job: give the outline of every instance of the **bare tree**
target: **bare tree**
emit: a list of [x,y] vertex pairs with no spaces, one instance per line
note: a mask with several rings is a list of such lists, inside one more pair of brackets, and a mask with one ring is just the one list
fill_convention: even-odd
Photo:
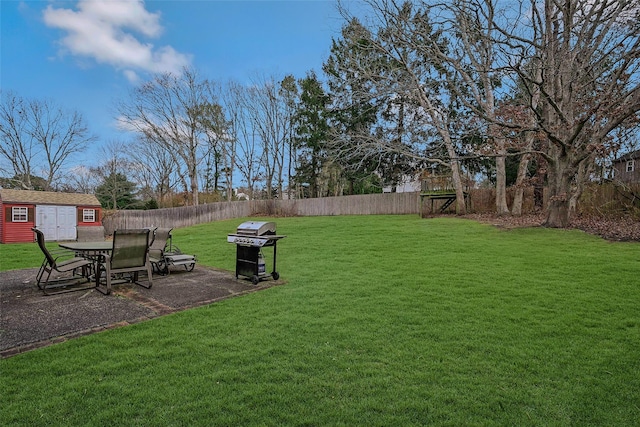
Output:
[[[207,153],[205,159],[206,166],[204,174],[205,184],[207,190],[217,193],[220,189],[220,180],[224,178],[228,178],[229,174],[226,170],[228,163],[228,147],[229,139],[228,132],[229,124],[226,120],[222,106],[218,104],[210,104],[202,106],[199,118],[202,134],[208,146]],[[211,93],[212,99],[217,99],[217,94]],[[214,90],[213,85],[210,90]]]
[[[640,111],[640,11],[636,3],[624,0],[582,1],[561,1],[545,0],[541,2],[533,1],[521,1],[519,11],[515,10],[510,16],[504,16],[497,24],[505,39],[503,45],[513,58],[511,66],[531,95],[532,102],[539,93],[538,107],[530,106],[536,118],[536,130],[544,134],[548,142],[548,148],[542,153],[549,165],[547,177],[550,192],[549,207],[545,224],[551,227],[567,227],[573,206],[583,189],[583,180],[587,178],[597,155],[605,147],[612,132]],[[518,22],[520,26],[514,27],[512,22]]]
[[[359,48],[356,56],[347,65],[355,69],[351,72],[359,79],[365,78],[374,84],[367,87],[371,98],[397,99],[408,105],[417,105],[411,123],[415,137],[411,139],[409,144],[398,144],[396,136],[392,138],[381,138],[375,134],[356,138],[358,145],[350,148],[353,155],[366,159],[383,152],[393,153],[449,167],[456,193],[456,211],[460,214],[466,213],[464,193],[456,130],[462,128],[455,121],[457,116],[452,108],[452,102],[457,95],[447,83],[446,76],[438,65],[438,60],[428,47],[433,44],[440,45],[448,42],[431,24],[426,13],[419,8],[414,9],[411,3],[400,4],[389,0],[367,0],[372,15],[367,26],[349,15],[345,8],[340,11],[350,23],[350,36]],[[435,130],[445,151],[445,157],[430,155],[438,150],[416,137],[427,135],[425,127]],[[411,129],[405,125],[402,133],[407,136]]]
[[[286,164],[287,172],[286,180],[287,184],[287,198],[291,199],[294,193],[292,186],[294,172],[297,164],[296,153],[296,146],[294,138],[294,129],[292,124],[294,120],[298,95],[298,88],[295,78],[291,75],[287,75],[280,83],[279,93],[282,98],[283,105],[283,109],[285,116],[284,121],[289,124],[286,131],[287,135],[285,135],[286,152],[283,164],[283,169]],[[280,189],[281,193],[282,196],[282,189]]]
[[228,201],[233,200],[234,194],[234,177],[237,167],[237,158],[238,142],[240,131],[239,129],[242,122],[242,108],[236,95],[236,84],[231,82],[222,92],[221,100],[225,107],[226,121],[226,131],[224,137],[225,142],[224,149],[224,170],[226,186],[226,197]]
[[22,188],[33,189],[31,178],[36,175],[45,179],[48,190],[60,179],[64,167],[72,159],[73,155],[86,149],[96,138],[90,134],[80,113],[66,111],[49,100],[25,99],[13,93],[3,93],[0,109],[0,155],[8,166],[3,169],[14,177]]
[[[505,8],[498,11],[496,0],[457,0],[448,4],[434,2],[408,2],[399,4],[391,0],[367,0],[377,19],[366,40],[377,50],[392,60],[413,84],[418,101],[445,142],[453,163],[456,155],[445,110],[446,102],[461,102],[469,112],[486,124],[486,133],[499,170],[505,154],[503,134],[517,130],[528,133],[527,141],[532,142],[534,135],[543,135],[546,141],[538,151],[548,164],[547,179],[550,191],[549,208],[545,224],[554,228],[568,225],[570,214],[598,155],[606,150],[611,132],[639,113],[640,105],[640,9],[635,3],[625,0],[586,1],[524,0],[502,4]],[[524,87],[530,112],[529,119],[514,124],[503,121],[495,114],[497,94],[513,92],[517,84]],[[432,64],[446,85],[429,87],[424,64]],[[498,212],[506,212],[503,195],[499,194]],[[525,150],[535,151],[529,142]],[[525,167],[528,159],[524,158],[521,166]],[[513,87],[505,86],[510,78]],[[496,81],[504,85],[497,90]]]
[[136,131],[149,140],[165,148],[176,163],[184,166],[187,172],[188,188],[193,206],[199,204],[199,180],[198,167],[210,148],[203,134],[202,117],[204,108],[217,104],[217,99],[212,99],[211,82],[199,78],[195,70],[185,69],[183,75],[164,74],[155,76],[153,80],[138,87],[132,91],[129,99],[118,104],[119,119],[124,128]]
[[[230,174],[237,169],[247,186],[249,197],[253,198],[255,184],[259,177],[259,162],[260,152],[257,145],[253,123],[249,110],[250,99],[248,95],[249,89],[234,81],[227,84],[222,96],[229,125],[228,130],[229,143],[228,158]],[[232,182],[228,179],[228,185]]]
[[100,179],[94,172],[91,167],[83,166],[78,166],[71,169],[69,178],[63,186],[67,188],[66,192],[77,192],[87,194],[94,194],[96,188],[99,184]]
[[280,81],[274,77],[263,77],[256,77],[250,86],[244,86],[236,82],[229,82],[222,92],[221,97],[224,108],[224,133],[220,135],[220,151],[223,162],[223,172],[226,176],[228,198],[233,195],[232,181],[234,172],[239,172],[247,186],[250,197],[255,197],[256,184],[264,180],[267,197],[272,197],[274,187],[280,196],[284,193],[285,175],[291,161],[293,147],[291,146],[292,134],[291,126],[295,103],[295,80],[290,75]]
[[[522,135],[524,139],[524,147],[522,147],[522,154],[519,162],[517,175],[515,185],[515,192],[511,212],[515,216],[520,216],[522,213],[522,206],[524,199],[524,187],[530,162],[533,155],[534,145],[537,139],[536,124],[536,117],[534,112],[537,111],[540,98],[540,91],[533,87],[534,91],[525,95],[529,97],[529,102],[527,103],[529,107],[524,114],[526,117],[524,125],[525,130]],[[536,65],[533,59],[537,81],[541,80],[540,73],[541,67]],[[542,183],[536,183],[539,187]]]
[[282,90],[281,81],[273,76],[267,77],[261,76],[255,78],[248,92],[249,101],[246,106],[253,125],[255,134],[261,143],[261,165],[264,175],[267,198],[272,198],[273,194],[274,182],[280,197],[283,192],[283,184],[287,147],[290,141],[291,133],[291,121],[292,113],[290,104],[284,95],[287,95]]
[[137,148],[130,153],[133,166],[131,172],[132,177],[140,184],[141,188],[151,192],[151,194],[145,194],[145,198],[155,198],[160,206],[171,206],[170,199],[178,184],[186,182],[186,175],[180,164],[176,163],[174,158],[165,147],[159,145],[142,136],[135,143]]
[[96,190],[96,195],[105,207],[116,209],[122,204],[121,199],[124,193],[128,193],[133,189],[128,187],[130,183],[128,183],[126,177],[130,175],[132,164],[130,157],[128,155],[127,145],[121,141],[110,141],[101,148],[101,158],[103,159],[99,165],[92,168],[91,171],[101,181]]
[[487,121],[487,135],[494,150],[496,166],[496,213],[500,215],[509,214],[506,197],[506,164],[507,142],[498,118],[497,110],[499,101],[497,88],[501,86],[502,79],[499,53],[495,46],[496,29],[493,25],[495,9],[491,1],[483,2],[457,0],[444,7],[444,16],[451,12],[451,19],[444,19],[436,24],[440,31],[447,31],[449,42],[444,50],[438,43],[431,43],[430,50],[437,59],[439,65],[447,69],[447,82],[459,99],[475,114]]

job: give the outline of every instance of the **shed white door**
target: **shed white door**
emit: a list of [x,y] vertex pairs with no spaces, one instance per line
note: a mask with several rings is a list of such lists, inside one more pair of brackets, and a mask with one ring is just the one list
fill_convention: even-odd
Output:
[[49,241],[76,240],[76,208],[71,206],[36,205],[36,225],[44,234],[45,240]]

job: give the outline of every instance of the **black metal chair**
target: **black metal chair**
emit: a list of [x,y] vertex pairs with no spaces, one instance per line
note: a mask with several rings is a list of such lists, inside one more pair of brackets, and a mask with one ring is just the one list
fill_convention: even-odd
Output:
[[[90,281],[90,276],[93,262],[87,258],[76,256],[70,251],[63,251],[54,255],[47,249],[43,232],[34,227],[32,230],[35,234],[37,243],[45,257],[36,276],[36,281],[38,288],[42,290],[45,295],[50,295],[87,289],[94,288],[96,285]],[[53,272],[61,273],[64,277],[51,277]],[[53,293],[50,289],[59,289]],[[71,273],[70,277],[67,273]],[[77,274],[79,270],[81,273]]]
[[[103,255],[97,267],[97,289],[104,294],[111,294],[113,276],[118,275],[118,276],[129,275],[125,282],[131,282],[148,289],[152,287],[152,269],[148,254],[149,237],[150,229],[135,229],[131,230],[115,230],[113,236],[113,244],[111,253]],[[146,272],[148,284],[144,284],[139,281],[139,272]],[[103,283],[102,276],[103,271],[105,275],[104,282],[106,290],[100,288]]]

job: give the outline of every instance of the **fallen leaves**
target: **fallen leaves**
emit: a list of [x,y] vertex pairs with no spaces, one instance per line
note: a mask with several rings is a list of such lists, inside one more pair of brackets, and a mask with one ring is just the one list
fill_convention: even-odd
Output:
[[[606,240],[617,241],[640,241],[640,221],[631,217],[602,217],[590,215],[579,215],[573,217],[570,222],[570,228],[583,230],[588,233],[600,236]],[[493,214],[469,214],[462,217],[508,229],[522,227],[535,227],[542,226],[546,217],[542,214],[515,216],[500,216]]]

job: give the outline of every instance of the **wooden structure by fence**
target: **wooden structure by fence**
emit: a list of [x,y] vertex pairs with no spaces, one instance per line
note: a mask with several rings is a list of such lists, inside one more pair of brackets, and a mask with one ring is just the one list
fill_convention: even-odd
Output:
[[[429,213],[434,213],[436,208],[440,213],[444,213],[455,201],[457,198],[456,190],[454,185],[452,176],[448,175],[442,176],[432,175],[422,176],[421,183],[421,190],[419,195],[420,199],[419,206],[421,216],[425,216],[424,205],[426,200],[430,205]],[[468,192],[464,191],[465,204],[468,204],[469,196]],[[436,207],[436,202],[440,202],[440,205]]]

